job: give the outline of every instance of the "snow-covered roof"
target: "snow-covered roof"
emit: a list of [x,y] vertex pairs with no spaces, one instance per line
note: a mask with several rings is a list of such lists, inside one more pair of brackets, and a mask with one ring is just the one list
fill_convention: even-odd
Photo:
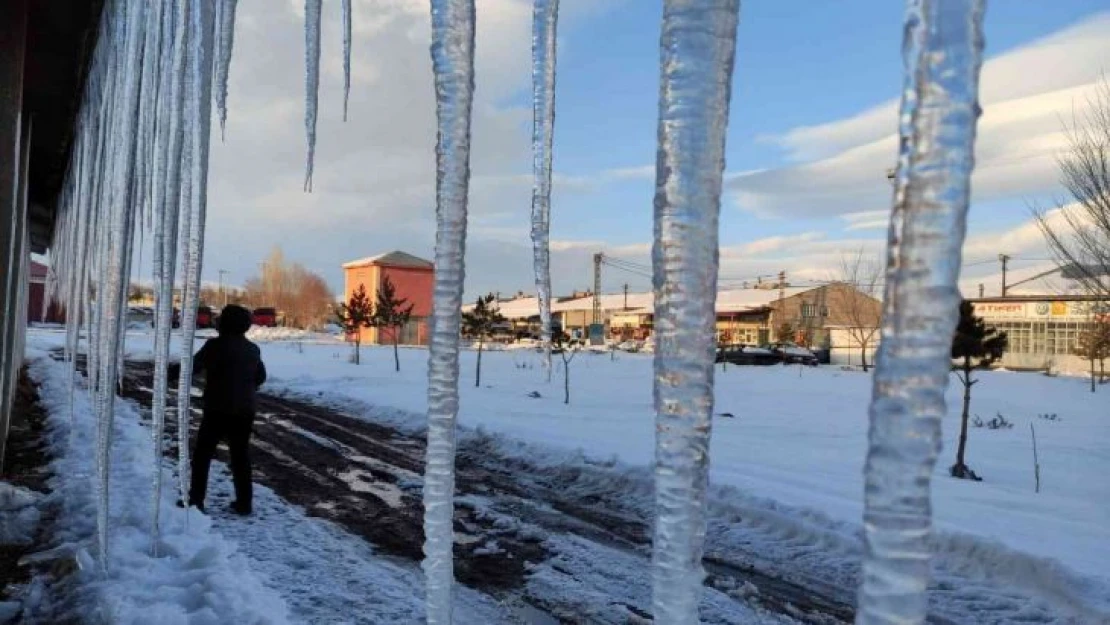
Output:
[[342,265],[343,269],[360,267],[372,265],[402,267],[406,267],[425,268],[429,269],[434,268],[434,263],[407,253],[402,251],[395,250],[395,251],[385,253],[348,262]]
[[[770,305],[780,297],[780,291],[776,289],[737,289],[720,291],[717,298],[716,310],[720,313],[753,311]],[[601,295],[601,309],[609,313],[626,314],[652,314],[654,310],[654,292],[628,293],[627,300],[623,293]],[[499,310],[502,315],[510,319],[521,319],[539,314],[538,299],[530,296],[499,302]],[[552,303],[552,312],[589,311],[593,309],[593,296],[586,296]],[[783,296],[788,297],[813,289],[811,287],[789,287],[783,290]],[[462,309],[469,310],[474,306],[470,304]]]

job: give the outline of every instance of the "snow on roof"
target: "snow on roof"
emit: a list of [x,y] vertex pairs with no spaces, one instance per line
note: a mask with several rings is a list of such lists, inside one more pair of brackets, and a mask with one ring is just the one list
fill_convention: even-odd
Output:
[[[717,312],[738,312],[753,311],[770,305],[781,297],[778,289],[739,289],[719,291],[716,306]],[[627,302],[623,293],[601,295],[601,309],[609,313],[640,314],[652,314],[654,310],[654,292],[640,292],[627,294]],[[499,302],[499,312],[508,319],[521,319],[539,315],[538,298],[530,296]],[[552,312],[589,311],[593,309],[593,295],[552,302]],[[788,297],[813,289],[809,287],[789,287],[783,290],[783,296]],[[463,310],[470,310],[474,304],[464,306]]]
[[430,261],[415,256],[399,250],[398,250],[348,262],[341,265],[345,269],[372,265],[402,267],[430,268],[434,268],[434,264]]

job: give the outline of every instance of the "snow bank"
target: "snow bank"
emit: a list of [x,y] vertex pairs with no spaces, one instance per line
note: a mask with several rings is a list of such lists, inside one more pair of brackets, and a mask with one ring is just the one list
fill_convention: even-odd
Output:
[[312,332],[296,328],[252,326],[246,335],[249,339],[256,342],[272,342],[289,341],[312,342],[326,342],[331,343],[342,342],[343,336],[330,333],[324,333]]
[[0,545],[28,545],[32,540],[34,531],[41,516],[37,505],[42,498],[41,494],[31,490],[4,482],[0,482]]
[[[232,622],[258,624],[289,622],[286,602],[250,569],[234,545],[211,530],[210,519],[192,510],[189,515],[174,506],[177,492],[169,471],[163,473],[162,532],[157,558],[151,555],[151,501],[153,466],[150,432],[141,425],[137,410],[131,401],[118,400],[112,458],[110,563],[105,575],[91,559],[95,543],[95,429],[84,378],[79,379],[73,402],[74,418],[71,425],[66,367],[38,349],[28,349],[30,375],[38,384],[42,404],[48,415],[48,438],[55,460],[51,461],[53,500],[59,508],[55,525],[54,552],[43,557],[63,556],[77,561],[75,598],[79,615],[92,622],[183,624],[193,625]],[[44,604],[28,608],[46,618],[61,607]]]

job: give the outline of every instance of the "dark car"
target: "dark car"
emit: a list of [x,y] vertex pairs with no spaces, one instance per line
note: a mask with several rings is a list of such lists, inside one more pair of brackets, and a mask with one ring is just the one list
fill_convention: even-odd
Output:
[[211,328],[215,327],[215,317],[212,308],[208,306],[199,306],[197,310],[196,321],[196,327],[199,329]]
[[784,364],[798,364],[810,366],[816,366],[820,363],[817,355],[809,349],[794,344],[784,343],[769,345],[769,349],[777,356],[778,360]]
[[255,308],[252,313],[252,324],[262,327],[277,327],[277,310],[271,307]]
[[781,363],[781,357],[772,351],[764,348],[742,345],[722,345],[717,348],[716,362],[740,365],[754,365],[763,366]]

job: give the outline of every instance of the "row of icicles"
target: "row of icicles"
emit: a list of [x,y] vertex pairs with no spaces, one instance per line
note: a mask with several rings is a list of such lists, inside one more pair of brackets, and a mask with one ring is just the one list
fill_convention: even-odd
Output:
[[[67,310],[65,353],[74,392],[80,339],[86,340],[88,390],[96,422],[97,546],[101,567],[109,565],[109,480],[115,395],[122,375],[127,299],[135,242],[151,236],[155,303],[153,428],[152,550],[159,544],[163,446],[175,284],[182,294],[181,376],[177,387],[178,486],[187,498],[191,362],[204,247],[209,149],[213,99],[223,137],[237,0],[106,0],[76,126],[69,165],[58,205],[47,294]],[[938,350],[906,370],[895,347],[901,338],[920,345],[946,342],[945,325],[954,326],[955,277],[950,261],[962,242],[969,167],[975,120],[964,105],[975,103],[981,48],[982,0],[907,0],[906,90],[903,95],[902,144],[888,273],[884,332],[878,365],[887,382],[876,390],[871,419],[888,420],[895,427],[872,429],[867,473],[868,543],[858,622],[921,622],[927,574],[928,480],[943,401],[946,354]],[[696,622],[701,585],[712,390],[711,328],[717,269],[717,232],[739,0],[664,0],[654,273],[657,277],[656,407],[658,432],[652,609],[657,623]],[[428,623],[451,623],[455,425],[458,407],[459,314],[463,289],[475,30],[474,0],[431,0],[433,70],[437,89],[437,212],[436,281],[429,360],[427,466],[425,472],[425,570]],[[533,0],[533,157],[532,238],[537,290],[550,372],[550,299],[549,232],[558,0]],[[319,80],[322,0],[305,0],[305,126],[308,145],[304,189],[312,190]],[[914,151],[913,137],[929,138],[943,132],[961,139],[967,161]],[[344,80],[343,116],[347,119],[352,27],[351,0],[341,0]],[[922,192],[945,198],[933,221],[912,218]],[[887,492],[893,476],[916,475],[912,510],[903,509],[905,492]],[[900,553],[924,555],[925,569],[897,561]],[[907,432],[919,440],[927,442],[891,452]],[[936,373],[921,392],[921,371]],[[930,323],[900,324],[898,318],[928,319]],[[887,550],[870,546],[877,535]],[[901,393],[916,384],[917,394]]]

